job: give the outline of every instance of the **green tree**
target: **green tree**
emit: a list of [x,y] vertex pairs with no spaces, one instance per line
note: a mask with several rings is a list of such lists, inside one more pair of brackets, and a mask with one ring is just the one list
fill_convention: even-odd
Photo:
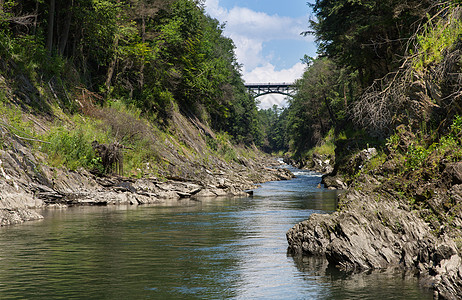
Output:
[[303,77],[296,82],[297,92],[295,96],[289,101],[288,118],[287,124],[291,150],[298,156],[305,151],[317,145],[332,127],[335,127],[343,122],[345,118],[346,102],[346,96],[343,92],[345,84],[342,80],[340,71],[332,60],[325,58],[318,58],[312,62],[303,75]]
[[312,6],[317,19],[311,21],[311,26],[319,44],[319,51],[336,60],[340,65],[350,68],[351,72],[358,71],[358,76],[363,88],[371,84],[375,78],[379,78],[392,71],[398,66],[397,62],[406,51],[408,39],[415,31],[421,20],[426,18],[427,14],[432,10],[436,1],[432,0],[412,0],[408,1],[392,0],[377,1],[373,0],[317,0]]

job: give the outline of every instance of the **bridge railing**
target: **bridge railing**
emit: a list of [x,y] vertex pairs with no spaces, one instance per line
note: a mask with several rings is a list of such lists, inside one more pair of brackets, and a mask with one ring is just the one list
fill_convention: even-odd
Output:
[[295,88],[294,83],[282,83],[249,83],[244,86],[249,90],[247,91],[255,97],[258,97],[269,94],[280,94],[288,96],[293,97],[295,92]]
[[295,84],[293,83],[289,83],[285,82],[281,83],[273,83],[269,82],[271,83],[245,83],[245,86],[248,87],[268,86],[291,86]]

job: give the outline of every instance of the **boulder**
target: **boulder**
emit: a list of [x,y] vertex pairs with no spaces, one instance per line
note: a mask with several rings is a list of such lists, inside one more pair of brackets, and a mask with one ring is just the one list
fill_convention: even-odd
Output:
[[447,164],[443,173],[446,182],[450,185],[462,184],[462,162],[457,162],[455,163],[451,163]]
[[29,209],[18,208],[16,209],[0,209],[0,226],[17,224],[22,222],[42,219],[44,218],[40,214],[33,210]]
[[325,188],[332,189],[347,189],[347,184],[344,182],[342,177],[338,175],[334,176],[330,175],[323,175],[321,182],[324,186]]

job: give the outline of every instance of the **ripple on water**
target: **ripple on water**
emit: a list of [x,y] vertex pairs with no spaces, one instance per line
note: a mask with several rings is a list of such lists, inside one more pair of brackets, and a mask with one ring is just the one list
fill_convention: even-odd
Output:
[[254,192],[254,198],[222,199],[170,206],[126,207],[88,207],[46,212],[46,219],[32,224],[0,228],[0,299],[141,299],[145,298],[174,299],[196,298],[219,299],[431,299],[431,294],[419,289],[416,279],[412,276],[379,272],[355,274],[344,274],[328,267],[326,261],[321,259],[291,257],[287,255],[286,231],[298,222],[305,219],[314,212],[329,212],[336,208],[336,192],[316,188],[320,180],[319,174],[294,170],[299,176],[292,181],[268,182]]

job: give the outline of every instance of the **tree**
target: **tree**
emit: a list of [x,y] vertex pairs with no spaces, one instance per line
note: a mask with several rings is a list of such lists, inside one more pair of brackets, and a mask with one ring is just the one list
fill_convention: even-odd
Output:
[[332,60],[325,58],[314,59],[301,78],[296,82],[297,90],[296,94],[289,102],[288,117],[287,124],[291,150],[298,156],[305,151],[317,145],[332,127],[334,127],[344,120],[346,107],[344,106],[345,100],[343,92],[344,84],[341,80],[341,72]]
[[178,109],[183,114],[197,116],[217,130],[229,132],[239,142],[248,143],[259,142],[261,135],[259,128],[255,100],[247,96],[234,52],[234,45],[231,39],[223,36],[223,25],[206,15],[201,1],[185,0],[25,0],[15,2],[11,9],[11,16],[34,12],[36,20],[21,31],[15,31],[11,34],[19,45],[28,44],[27,49],[18,47],[36,60],[34,65],[49,70],[48,78],[59,79],[61,69],[55,66],[73,66],[88,89],[105,94],[107,98],[121,99],[140,108],[149,118],[167,126],[173,111]]
[[319,51],[329,57],[334,59],[341,65],[349,68],[353,71],[358,71],[358,76],[363,88],[371,84],[375,78],[379,78],[393,70],[399,65],[398,61],[406,51],[408,38],[414,33],[420,22],[434,7],[436,0],[410,0],[406,1],[392,0],[377,1],[373,0],[356,1],[346,0],[317,0],[312,6],[317,19],[311,21],[311,26],[319,44]]
[[51,56],[52,52],[53,45],[54,29],[55,11],[56,1],[54,0],[49,0],[48,20],[47,38],[47,42],[46,47],[50,56]]

